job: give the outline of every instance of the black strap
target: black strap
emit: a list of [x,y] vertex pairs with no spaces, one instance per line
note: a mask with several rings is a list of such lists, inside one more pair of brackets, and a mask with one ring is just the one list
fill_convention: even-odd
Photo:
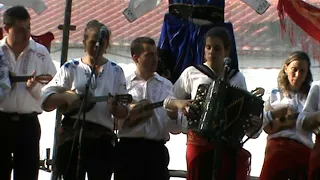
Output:
[[194,67],[204,74],[211,78],[211,79],[215,81],[217,78],[218,80],[218,76],[207,66],[203,64],[201,64],[194,66]]
[[[218,76],[207,66],[203,64],[199,64],[195,66],[193,66],[201,72],[206,75],[214,81],[218,79]],[[234,77],[238,72],[240,70],[236,69],[232,69],[230,70],[229,70],[228,74],[228,78],[230,79]],[[191,98],[191,94],[189,94],[186,98],[190,99]]]
[[229,80],[233,78],[239,71],[238,69],[230,69],[228,73],[228,76]]
[[[198,64],[200,65],[193,66],[201,72],[209,77],[213,80],[216,81],[214,80],[218,79],[217,75],[207,66],[203,64]],[[238,72],[240,70],[236,69],[230,69],[228,72],[228,79],[232,79]]]

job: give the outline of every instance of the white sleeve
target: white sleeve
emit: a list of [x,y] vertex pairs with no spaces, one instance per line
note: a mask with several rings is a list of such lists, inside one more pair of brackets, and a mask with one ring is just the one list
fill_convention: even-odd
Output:
[[72,62],[66,62],[55,75],[51,81],[45,86],[42,89],[41,105],[43,105],[44,101],[51,95],[57,93],[62,92],[66,90],[70,90],[72,88],[73,78],[72,73],[73,69],[70,64]]
[[[174,133],[172,134],[177,134],[181,133],[182,129],[182,119],[183,113],[180,111],[178,111],[178,115],[177,119],[171,119],[167,114],[166,117],[167,119],[169,132]],[[173,87],[172,83],[168,81],[167,87],[166,88],[168,92],[167,98],[164,101],[164,107],[166,110],[166,102],[170,101],[170,99],[175,99],[172,92]]]
[[115,90],[114,88],[114,93],[117,94],[127,94],[128,92],[126,84],[126,80],[123,70],[120,66],[117,65],[115,68],[116,68],[116,76],[114,84]]
[[230,81],[232,81],[232,83],[231,84],[235,86],[239,87],[245,90],[247,90],[247,87],[245,78],[243,74],[239,71],[237,73]]
[[189,68],[186,68],[182,73],[178,79],[173,86],[173,96],[178,99],[186,99],[187,96],[191,94],[191,82],[189,78],[189,73],[188,75]]
[[6,94],[10,92],[11,90],[11,82],[9,77],[10,73],[9,66],[8,67],[9,62],[3,59],[4,55],[0,47],[0,102],[5,98]]
[[263,123],[262,128],[266,127],[268,124],[274,120],[271,114],[271,112],[273,109],[271,105],[274,102],[278,100],[277,93],[280,93],[276,91],[279,91],[277,90],[273,90],[269,93],[269,97],[267,101],[266,100],[264,104],[263,117]]
[[304,121],[306,117],[307,116],[312,115],[318,111],[319,111],[319,107],[318,104],[320,99],[319,95],[320,95],[319,87],[319,83],[313,83],[311,87],[309,92],[305,103],[304,106],[303,110],[301,111],[299,115],[296,123],[296,127],[298,130],[302,130],[302,126]]

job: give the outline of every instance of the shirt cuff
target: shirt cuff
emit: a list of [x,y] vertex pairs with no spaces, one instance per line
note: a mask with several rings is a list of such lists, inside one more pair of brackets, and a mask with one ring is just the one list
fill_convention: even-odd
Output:
[[306,117],[306,114],[302,113],[300,113],[297,119],[296,124],[296,129],[300,131],[304,131],[303,128],[303,123]]
[[44,86],[39,83],[36,83],[34,87],[31,89],[29,91],[34,98],[38,100],[41,98],[41,90],[43,87]]
[[130,106],[128,105],[124,105],[122,106],[126,107],[127,111],[127,116],[125,118],[121,118],[125,120],[126,119],[130,116]]
[[170,96],[166,98],[163,103],[163,108],[168,111],[174,111],[168,108],[168,104],[169,104],[171,100],[175,99],[177,99],[171,96]]
[[264,111],[263,114],[263,122],[262,129],[269,124],[274,121],[274,120],[271,114],[271,111]]
[[275,119],[273,119],[271,111],[267,111],[269,112],[266,112],[266,119],[267,119],[269,123],[273,121]]

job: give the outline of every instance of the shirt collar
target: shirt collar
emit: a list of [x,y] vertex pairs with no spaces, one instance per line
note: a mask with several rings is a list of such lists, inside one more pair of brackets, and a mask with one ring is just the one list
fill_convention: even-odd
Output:
[[[28,49],[30,49],[34,51],[36,50],[36,43],[30,36],[29,43],[30,44],[26,47],[26,51]],[[0,42],[0,47],[2,51],[4,48],[9,48],[9,47],[6,41],[7,41],[7,36],[3,38]]]
[[[159,81],[160,82],[164,81],[163,80],[163,77],[161,76],[156,72],[154,73],[154,77],[150,78],[149,80],[155,79]],[[131,82],[137,79],[143,79],[141,78],[137,75],[136,71],[131,75],[130,80]]]

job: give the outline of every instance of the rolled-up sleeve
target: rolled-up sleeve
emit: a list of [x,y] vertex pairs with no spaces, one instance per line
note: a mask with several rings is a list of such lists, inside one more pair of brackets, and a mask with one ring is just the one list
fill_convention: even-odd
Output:
[[178,99],[185,99],[187,96],[191,94],[191,89],[190,78],[188,74],[188,69],[190,68],[188,68],[184,70],[178,79],[173,86],[172,91],[174,97]]
[[[70,75],[71,73],[71,67],[67,66],[69,65],[64,64],[49,83],[41,89],[42,94],[41,99],[41,106],[43,109],[43,104],[49,96],[56,93],[60,93],[66,90],[70,90],[72,86],[72,79],[71,81],[72,76]],[[67,63],[69,63],[68,61]]]
[[116,69],[116,79],[118,79],[114,82],[116,82],[115,88],[114,90],[115,94],[128,94],[127,86],[126,84],[126,80],[123,70],[120,66],[117,66]]
[[[183,114],[179,109],[178,114],[178,115],[176,119],[171,119],[167,114],[167,119],[168,124],[167,124],[169,132],[173,134],[178,134],[182,132],[182,122]],[[172,84],[170,83],[167,87],[167,92],[168,94],[165,100],[164,101],[164,109],[167,109],[165,110],[169,111],[171,111],[166,108],[166,104],[172,99],[176,99],[176,97],[174,97],[173,90],[174,88]]]
[[268,100],[266,100],[264,104],[263,117],[263,121],[262,130],[265,127],[274,120],[271,114],[271,112],[273,109],[274,108],[270,105],[274,102],[279,100],[277,95],[278,91],[274,89],[270,92]]
[[319,89],[319,82],[312,84],[304,106],[302,111],[300,113],[297,120],[296,125],[297,130],[301,130],[304,131],[302,127],[305,119],[307,118],[305,117],[315,114],[318,110],[319,112],[319,108],[318,104],[320,92]]

